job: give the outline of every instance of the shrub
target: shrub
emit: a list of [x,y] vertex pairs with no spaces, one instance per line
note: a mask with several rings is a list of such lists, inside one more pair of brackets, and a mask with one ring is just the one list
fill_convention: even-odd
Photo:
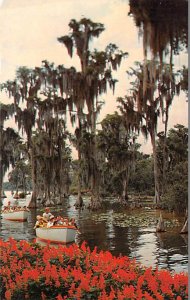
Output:
[[96,247],[92,252],[84,242],[80,247],[75,244],[68,247],[61,246],[51,248],[49,245],[42,247],[35,243],[29,243],[25,241],[18,242],[10,238],[7,242],[0,240],[0,260],[1,265],[0,274],[0,298],[8,300],[25,299],[35,300],[54,299],[61,300],[66,299],[70,300],[79,299],[109,300],[148,299],[174,299],[181,300],[188,299],[187,285],[188,281],[187,274],[183,273],[177,274],[172,274],[166,270],[152,270],[152,268],[146,268],[125,256],[114,257],[110,252],[97,251]]

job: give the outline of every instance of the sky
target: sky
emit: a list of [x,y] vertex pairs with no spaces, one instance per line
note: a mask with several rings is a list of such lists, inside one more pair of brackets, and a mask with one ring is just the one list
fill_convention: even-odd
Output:
[[[133,18],[128,15],[129,8],[127,0],[98,0],[94,1],[86,0],[0,0],[0,82],[13,79],[17,68],[21,66],[33,67],[37,66],[41,66],[41,61],[45,59],[56,64],[62,64],[66,67],[75,66],[78,70],[80,66],[78,58],[70,59],[64,46],[57,41],[57,37],[69,34],[68,24],[72,18],[78,21],[83,17],[89,18],[93,21],[103,23],[105,27],[105,31],[101,34],[99,38],[93,40],[92,49],[104,50],[110,42],[116,44],[120,49],[129,53],[129,57],[123,61],[118,72],[114,73],[114,77],[119,80],[116,86],[116,90],[114,96],[111,91],[100,99],[106,101],[99,118],[100,122],[108,113],[112,113],[116,110],[117,106],[116,98],[125,96],[129,87],[130,78],[128,78],[126,71],[133,66],[135,61],[143,61],[143,55],[142,38],[139,37],[138,30],[135,26]],[[175,97],[170,113],[169,122],[169,129],[178,123],[188,126],[188,105],[184,94],[179,97]],[[175,65],[177,69],[184,64],[187,64],[187,54],[183,54],[175,58]],[[142,145],[141,150],[146,153],[152,153],[150,141],[146,142],[143,138],[139,138]],[[11,101],[4,95],[0,95],[0,102],[9,103]],[[163,127],[159,124],[159,131]]]

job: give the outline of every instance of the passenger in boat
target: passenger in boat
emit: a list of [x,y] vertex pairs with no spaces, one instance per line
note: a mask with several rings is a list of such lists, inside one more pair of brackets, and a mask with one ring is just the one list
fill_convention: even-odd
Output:
[[68,226],[68,222],[69,222],[68,218],[62,218],[63,222],[63,225]]
[[15,199],[19,199],[19,196],[17,191],[13,197]]
[[23,206],[23,209],[26,211],[30,211],[27,206]]
[[14,207],[8,206],[8,212],[13,212],[14,211]]
[[49,228],[55,225],[55,217],[52,215],[51,215],[47,224],[47,228]]
[[50,213],[50,209],[51,208],[47,207],[45,209],[45,213],[44,211],[43,216],[44,220],[49,221],[51,216],[53,216],[51,212]]
[[72,218],[70,219],[68,224],[71,226],[73,226],[77,228],[78,230],[78,227],[76,223],[74,218]]
[[61,216],[57,216],[54,222],[54,225],[64,225],[64,221],[62,217]]
[[[11,205],[10,207],[11,203],[9,200],[8,203],[6,207],[6,211],[9,212],[7,211],[11,211]],[[4,207],[4,209],[5,209],[5,208]]]
[[4,206],[2,213],[3,212],[8,212],[9,210],[8,206]]
[[43,217],[39,215],[36,217],[37,220],[35,224],[34,229],[41,227],[43,227],[44,226]]

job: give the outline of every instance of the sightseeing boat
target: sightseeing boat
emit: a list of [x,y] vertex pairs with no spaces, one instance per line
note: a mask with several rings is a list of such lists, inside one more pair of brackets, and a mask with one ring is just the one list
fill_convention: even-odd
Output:
[[53,226],[49,228],[45,227],[40,227],[36,228],[36,235],[38,239],[42,241],[49,242],[57,244],[65,244],[70,243],[75,241],[76,231],[77,233],[77,228],[74,226],[69,225],[65,226],[61,225],[62,226]]
[[6,211],[2,212],[2,217],[7,220],[14,221],[18,221],[22,222],[27,221],[28,215],[29,215],[29,211],[25,210],[16,210],[14,211]]
[[3,199],[2,204],[4,205],[2,206],[7,206],[10,201],[11,206],[22,206],[20,207],[26,206],[28,207],[31,201],[31,195],[28,195],[24,198],[18,198],[20,199],[15,198],[11,195],[12,196],[8,196],[8,198]]

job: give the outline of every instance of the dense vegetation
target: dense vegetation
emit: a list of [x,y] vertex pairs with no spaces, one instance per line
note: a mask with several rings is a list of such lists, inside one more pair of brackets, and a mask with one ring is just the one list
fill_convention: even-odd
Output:
[[0,273],[0,295],[2,299],[10,300],[23,299],[38,300],[53,299],[62,300],[67,299],[72,300],[77,299],[112,300],[116,299],[120,300],[131,299],[139,300],[144,299],[175,299],[180,300],[188,298],[188,279],[187,274],[182,273],[172,275],[168,270],[152,270],[152,268],[146,268],[125,256],[115,257],[109,252],[99,251],[95,248],[92,252],[84,242],[80,247],[75,244],[68,247],[64,247],[60,245],[56,248],[52,248],[48,246],[41,248],[37,243],[30,244],[25,241],[20,241],[18,244],[15,240],[11,239],[6,242],[0,240],[0,254],[2,266]]
[[[165,1],[165,9],[161,1],[129,1],[130,7],[130,13],[139,29],[143,33],[144,61],[136,63],[128,72],[132,86],[127,95],[118,98],[118,110],[101,121],[101,128],[97,131],[97,122],[103,103],[99,98],[110,89],[114,92],[117,80],[113,78],[113,71],[117,72],[122,60],[128,56],[127,52],[119,49],[115,44],[111,43],[103,50],[90,50],[94,37],[98,38],[105,29],[103,24],[94,22],[86,18],[77,21],[73,18],[69,24],[70,34],[58,38],[58,41],[66,47],[70,56],[77,55],[80,61],[80,71],[73,67],[68,68],[43,60],[41,65],[32,69],[25,67],[18,68],[15,79],[1,84],[2,91],[7,93],[14,103],[8,105],[0,103],[0,195],[5,174],[11,165],[13,169],[9,176],[9,180],[14,190],[22,189],[24,192],[32,186],[32,200],[30,206],[35,207],[39,198],[42,205],[59,205],[72,190],[76,190],[78,195],[75,207],[83,206],[82,192],[84,189],[90,191],[91,203],[91,209],[100,208],[103,195],[114,195],[122,202],[127,203],[129,199],[129,192],[141,193],[154,196],[155,205],[161,205],[172,210],[185,211],[187,204],[187,142],[188,136],[187,129],[179,124],[174,128],[168,131],[169,110],[176,96],[187,90],[187,82],[188,72],[185,66],[176,73],[173,64],[173,56],[187,48],[187,1]],[[140,146],[136,141],[140,133],[151,140],[152,148],[152,155],[146,155],[140,152]],[[6,120],[13,117],[18,128],[18,134],[12,128],[6,128]],[[157,123],[163,119],[164,129],[162,133],[157,133]],[[74,146],[77,151],[78,159],[73,162],[71,153]],[[167,20],[164,24],[164,37],[163,33],[163,8],[167,14]],[[167,5],[171,6],[175,4],[175,9],[168,12]],[[175,14],[179,15],[178,22],[172,22]],[[69,122],[73,125],[74,133],[69,131]],[[157,42],[153,42],[156,32]],[[150,60],[148,54],[152,54]]]

